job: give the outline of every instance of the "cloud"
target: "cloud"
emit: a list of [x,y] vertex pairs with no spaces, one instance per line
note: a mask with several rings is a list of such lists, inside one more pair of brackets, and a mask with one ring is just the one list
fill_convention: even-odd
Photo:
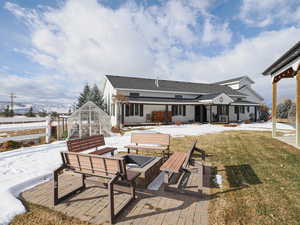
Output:
[[252,26],[260,27],[264,27],[273,24],[288,24],[299,23],[300,15],[300,2],[297,0],[243,0],[242,5],[240,9],[240,13],[239,18],[245,23]]
[[[82,84],[88,82],[100,82],[105,74],[114,74],[136,76],[159,77],[163,79],[172,79],[203,82],[213,82],[237,76],[247,75],[256,81],[255,88],[265,97],[266,101],[270,102],[270,78],[261,76],[261,72],[285,51],[297,41],[300,34],[300,30],[295,26],[287,27],[273,31],[263,32],[252,38],[244,38],[236,43],[232,43],[234,33],[230,28],[230,20],[226,21],[219,18],[211,13],[214,1],[180,0],[163,1],[160,5],[143,6],[137,5],[132,1],[128,1],[116,9],[109,8],[94,0],[68,0],[56,8],[47,8],[42,10],[21,8],[18,4],[6,3],[5,7],[29,27],[29,33],[31,40],[31,48],[17,50],[45,68],[55,72],[55,76],[51,73],[44,73],[39,80],[38,76],[28,79],[23,78],[17,82],[19,89],[26,92],[26,88],[32,88],[28,94],[34,96],[40,92],[46,97],[53,99],[60,96],[69,99],[79,91]],[[253,5],[244,0],[241,13],[248,19],[247,13],[255,9]],[[220,49],[219,54],[210,57],[203,53],[201,48],[208,48],[213,49]],[[273,3],[268,0],[258,4],[268,12],[272,12]],[[272,23],[274,17],[257,17],[258,21],[267,24]],[[290,97],[292,92],[286,91],[286,95]],[[34,81],[31,86],[30,79]],[[34,87],[38,87],[34,92]],[[41,87],[46,87],[43,91]]]

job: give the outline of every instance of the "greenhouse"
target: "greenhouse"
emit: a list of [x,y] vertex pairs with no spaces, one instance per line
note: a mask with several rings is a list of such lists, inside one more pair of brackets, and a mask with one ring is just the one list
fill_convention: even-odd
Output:
[[68,119],[68,139],[73,139],[80,138],[97,135],[101,135],[108,136],[111,130],[111,124],[110,117],[100,108],[95,104],[93,102],[89,101],[82,106],[73,113]]

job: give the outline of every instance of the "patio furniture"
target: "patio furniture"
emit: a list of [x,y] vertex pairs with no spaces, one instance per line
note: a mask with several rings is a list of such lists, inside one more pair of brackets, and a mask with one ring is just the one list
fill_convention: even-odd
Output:
[[98,147],[105,146],[105,142],[104,137],[103,135],[97,135],[95,136],[87,137],[79,139],[69,140],[67,141],[68,151],[71,152],[80,152],[94,148],[97,150],[88,154],[90,154],[101,155],[109,152],[113,155],[114,155],[114,151],[118,149],[117,148],[111,147],[106,147],[98,150]]
[[[85,188],[86,177],[91,176],[103,178],[103,179],[95,181],[92,183],[101,184],[108,188],[109,202],[108,208],[109,212],[109,219],[110,223],[114,223],[114,218],[133,200],[135,199],[135,182],[136,178],[141,174],[134,171],[127,170],[124,159],[115,157],[108,157],[96,155],[78,153],[66,152],[61,152],[63,164],[62,166],[54,171],[53,182],[53,205],[57,204],[63,200],[68,198],[69,196],[81,191]],[[82,186],[64,196],[58,196],[58,175],[65,169],[69,170],[82,175]],[[122,203],[122,207],[115,213],[114,200],[114,191],[116,190],[132,195],[125,203]]]
[[154,133],[133,133],[131,136],[131,145],[128,145],[124,147],[128,149],[128,153],[130,153],[130,150],[135,150],[137,155],[139,150],[152,151],[153,151],[157,150],[162,152],[163,157],[164,159],[166,154],[168,158],[169,156],[170,136],[171,135],[166,134]]
[[181,183],[184,176],[188,171],[187,172],[188,167],[191,162],[192,155],[196,148],[197,141],[194,141],[194,142],[191,148],[186,152],[177,152],[173,153],[169,159],[160,167],[160,170],[164,172],[165,173],[164,178],[164,184],[163,186],[164,190],[171,190],[169,189],[169,185],[171,178],[175,175],[180,175],[177,184],[177,188],[175,189],[178,189]]

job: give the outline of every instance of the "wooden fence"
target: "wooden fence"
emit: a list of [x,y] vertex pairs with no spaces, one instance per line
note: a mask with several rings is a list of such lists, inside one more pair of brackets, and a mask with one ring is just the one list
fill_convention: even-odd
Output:
[[51,130],[50,117],[40,118],[29,118],[23,117],[25,118],[0,118],[0,134],[2,133],[2,136],[4,132],[13,132],[15,131],[17,133],[22,131],[39,130],[44,130],[42,131],[44,132],[35,134],[19,135],[5,135],[6,137],[0,137],[0,143],[1,143],[12,140],[13,141],[17,141],[32,140],[37,139],[41,137],[45,137],[46,144],[50,142],[51,132]]

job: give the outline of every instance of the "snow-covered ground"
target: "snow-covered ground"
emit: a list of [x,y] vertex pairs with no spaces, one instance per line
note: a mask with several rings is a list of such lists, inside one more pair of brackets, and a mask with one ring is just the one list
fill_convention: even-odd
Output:
[[[26,212],[22,203],[16,198],[21,192],[38,184],[46,181],[51,178],[53,170],[59,167],[61,163],[61,160],[59,152],[62,151],[67,150],[66,143],[63,141],[45,145],[35,146],[2,153],[0,153],[0,224],[5,225],[9,223],[15,215]],[[232,130],[271,130],[272,124],[270,123],[255,123],[253,124],[243,124],[237,127],[226,127],[219,125],[213,125],[209,124],[201,125],[183,125],[179,126],[173,125],[166,126],[148,127],[150,129],[129,132],[122,136],[114,134],[113,136],[105,138],[106,144],[109,146],[116,146],[120,152],[124,150],[123,146],[129,144],[131,135],[132,132],[157,132],[170,134],[174,137],[179,137],[189,135],[200,135]],[[291,131],[295,129],[292,126],[281,124],[277,124],[277,128],[286,131]]]

